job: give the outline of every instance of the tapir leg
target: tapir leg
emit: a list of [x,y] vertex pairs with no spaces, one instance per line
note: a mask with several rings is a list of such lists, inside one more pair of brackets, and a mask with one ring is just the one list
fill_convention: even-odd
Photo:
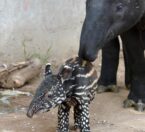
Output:
[[76,126],[74,126],[76,130],[81,128],[81,123],[80,125],[81,121],[80,109],[81,110],[79,107],[79,105],[76,105],[74,108],[74,125]]
[[100,77],[98,81],[98,93],[99,93],[109,90],[116,91],[117,87],[116,86],[116,80],[117,72],[119,61],[119,55],[120,47],[118,38],[115,38],[115,39],[111,41],[107,44],[106,45],[102,50],[102,64]]
[[64,103],[60,105],[58,109],[58,125],[57,132],[69,132],[69,116],[70,106],[68,106],[68,105]]
[[128,96],[128,100],[125,101],[124,104],[125,107],[135,106],[137,110],[141,110],[140,111],[144,110],[145,96],[145,61],[144,48],[145,42],[142,38],[142,36],[145,36],[145,31],[140,32],[135,26],[134,28],[133,28],[122,35],[122,38],[125,49],[127,54],[126,54],[129,60],[128,64],[130,69],[131,75],[131,87],[130,92]]
[[89,104],[87,103],[85,104],[80,104],[79,107],[80,121],[80,128],[81,126],[80,131],[81,132],[91,132],[90,129],[89,115]]

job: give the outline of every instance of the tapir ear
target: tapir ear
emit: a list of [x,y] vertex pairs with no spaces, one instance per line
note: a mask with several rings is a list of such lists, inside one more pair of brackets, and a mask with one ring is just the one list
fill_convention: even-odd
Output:
[[53,74],[52,73],[51,68],[51,64],[49,63],[47,63],[45,67],[45,76]]
[[59,72],[59,76],[60,76],[62,80],[67,80],[71,78],[73,70],[71,67],[67,66],[63,66],[60,70]]

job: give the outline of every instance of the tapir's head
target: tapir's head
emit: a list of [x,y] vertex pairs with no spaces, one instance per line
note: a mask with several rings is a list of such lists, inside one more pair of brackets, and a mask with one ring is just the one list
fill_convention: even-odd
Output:
[[56,75],[52,74],[52,72],[50,68],[50,64],[47,64],[45,68],[45,78],[44,78],[36,91],[35,95],[28,109],[27,114],[28,117],[32,117],[35,114],[39,112],[46,112],[62,103],[63,102],[64,102],[70,90],[69,88],[73,88],[70,86],[74,85],[72,79],[73,81],[73,74],[72,74],[76,66],[77,67],[79,64],[80,60],[77,56],[77,58],[72,58],[66,61],[64,65],[62,65],[60,69],[58,74]]
[[104,46],[108,41],[116,37],[120,34],[134,26],[141,18],[143,15],[145,7],[145,0],[87,0],[86,3],[86,15],[82,30],[80,43],[79,56],[86,60],[93,61],[96,59],[97,54],[98,50]]
[[28,109],[27,114],[28,117],[32,117],[35,114],[41,111],[44,112],[49,111],[50,109],[55,107],[60,104],[65,100],[66,96],[66,94],[64,89],[62,85],[62,82],[59,76],[58,78],[58,75],[53,75],[50,69],[50,65],[47,65],[45,71],[45,78],[44,78],[36,91],[35,95]]

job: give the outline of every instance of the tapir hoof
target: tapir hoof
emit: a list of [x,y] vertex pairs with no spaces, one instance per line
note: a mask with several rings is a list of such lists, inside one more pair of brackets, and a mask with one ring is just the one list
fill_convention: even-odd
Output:
[[136,102],[130,99],[126,99],[124,102],[124,108],[134,107],[135,109],[136,110],[142,112],[145,110],[145,103],[142,102],[142,100],[139,100],[136,104]]
[[109,91],[112,92],[118,93],[119,92],[119,88],[115,85],[107,85],[109,86],[98,85],[97,89],[97,93],[101,93]]

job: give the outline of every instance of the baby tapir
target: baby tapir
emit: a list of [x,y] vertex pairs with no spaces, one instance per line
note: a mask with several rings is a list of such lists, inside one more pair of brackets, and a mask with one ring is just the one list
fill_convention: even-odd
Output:
[[45,77],[38,88],[34,97],[29,107],[27,114],[28,117],[31,117],[38,112],[42,111],[44,112],[48,111],[52,108],[59,106],[58,113],[58,127],[57,132],[69,132],[69,112],[72,105],[74,108],[74,118],[75,128],[81,132],[90,132],[89,119],[89,106],[91,99],[92,101],[96,92],[97,80],[97,75],[96,70],[95,70],[93,65],[89,62],[87,62],[77,57],[76,58],[72,58],[66,61],[64,65],[62,65],[57,75],[53,75],[50,69],[50,65],[47,65],[45,71]]

